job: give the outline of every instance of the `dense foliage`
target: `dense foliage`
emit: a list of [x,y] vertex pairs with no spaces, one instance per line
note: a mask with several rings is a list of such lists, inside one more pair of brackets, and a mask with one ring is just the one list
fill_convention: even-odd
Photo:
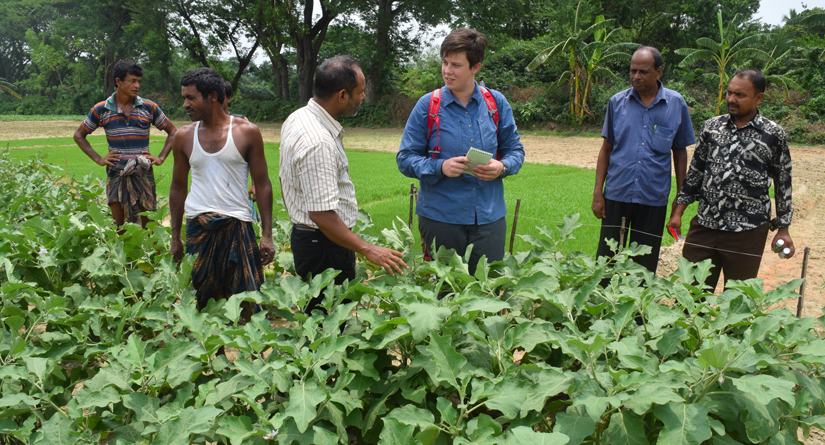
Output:
[[[410,254],[411,234],[404,224],[382,231],[387,244],[405,251],[410,271],[395,277],[361,267],[357,281],[341,286],[332,285],[333,270],[305,283],[289,274],[288,222],[276,222],[275,238],[281,249],[261,293],[240,294],[197,311],[188,277],[192,259],[177,266],[168,255],[169,228],[152,223],[146,231],[130,224],[118,235],[102,202],[102,185],[89,177],[69,181],[36,157],[22,164],[0,156],[2,214],[0,231],[0,433],[6,443],[59,444],[128,444],[253,443],[510,444],[648,443],[671,444],[797,443],[796,432],[825,427],[825,342],[821,332],[825,319],[797,318],[785,309],[770,309],[776,302],[793,296],[798,280],[766,293],[757,279],[738,283],[720,296],[707,293],[691,283],[702,282],[709,265],[681,263],[673,277],[661,280],[629,260],[644,250],[635,246],[598,261],[580,253],[561,255],[558,245],[575,235],[576,215],[540,239],[525,237],[534,248],[493,264],[482,264],[472,277],[463,258],[441,250],[432,263]],[[320,294],[328,314],[304,315],[301,308]],[[243,300],[264,304],[268,310],[244,318]],[[359,228],[369,226],[369,217],[361,215]],[[166,206],[151,216],[163,220]],[[599,284],[603,277],[611,278],[606,289]]]

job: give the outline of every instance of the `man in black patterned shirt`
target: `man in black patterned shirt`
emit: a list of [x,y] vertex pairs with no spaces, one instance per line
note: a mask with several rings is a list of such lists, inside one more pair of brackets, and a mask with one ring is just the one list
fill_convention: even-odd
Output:
[[[726,97],[729,113],[709,119],[703,125],[691,164],[681,191],[677,196],[673,212],[667,226],[681,232],[681,219],[686,206],[695,201],[699,202],[698,214],[691,222],[682,255],[691,262],[699,262],[710,258],[714,265],[705,284],[714,289],[723,270],[726,282],[731,279],[740,280],[756,277],[769,230],[778,230],[771,244],[777,252],[777,241],[782,240],[790,252],[785,259],[794,255],[794,245],[788,230],[792,219],[791,160],[785,131],[777,124],[761,116],[757,108],[764,98],[766,79],[759,70],[739,70],[731,80]],[[776,217],[771,220],[771,205],[769,191],[772,181],[775,189]]]

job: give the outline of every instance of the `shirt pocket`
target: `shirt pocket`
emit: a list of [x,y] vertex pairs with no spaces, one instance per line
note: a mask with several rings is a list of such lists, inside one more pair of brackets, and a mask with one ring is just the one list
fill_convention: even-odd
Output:
[[675,134],[674,130],[670,128],[662,126],[654,126],[653,146],[653,150],[660,153],[667,153],[671,151]]
[[481,140],[477,142],[475,141],[471,142],[470,146],[482,149],[491,153],[496,154],[498,145],[497,136],[497,130],[495,125],[489,117],[478,118],[476,122],[478,132],[470,132],[473,134],[479,134]]
[[141,120],[137,120],[137,126],[141,128],[143,130],[149,130],[150,128],[151,123],[147,121]]

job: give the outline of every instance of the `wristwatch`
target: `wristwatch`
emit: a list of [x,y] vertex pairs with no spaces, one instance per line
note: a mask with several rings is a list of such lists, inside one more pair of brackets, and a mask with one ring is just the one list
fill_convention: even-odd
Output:
[[503,166],[500,176],[502,177],[502,178],[508,175],[509,171],[506,165]]

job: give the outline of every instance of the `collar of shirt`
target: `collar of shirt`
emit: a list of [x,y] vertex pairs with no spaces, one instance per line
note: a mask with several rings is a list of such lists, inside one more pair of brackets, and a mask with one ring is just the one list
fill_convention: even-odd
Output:
[[[115,92],[108,98],[105,104],[105,108],[112,111],[117,112],[121,112],[121,110],[118,106],[115,99],[117,93]],[[143,105],[143,99],[139,96],[135,98],[134,104],[135,108]]]
[[342,125],[336,120],[321,106],[311,98],[307,104],[307,108],[320,119],[320,121],[329,132],[335,137],[339,139],[343,139],[344,131]]
[[750,126],[759,131],[763,131],[763,118],[757,108],[757,112],[753,119],[747,123],[741,128],[737,128],[733,118],[730,114],[724,115],[723,114],[722,118],[726,126],[732,131],[740,131]]
[[[445,107],[451,103],[454,102],[460,103],[453,94],[451,90],[445,86],[446,87],[442,87],[441,98],[441,106]],[[474,91],[471,97],[471,100],[475,100],[479,104],[483,102],[483,96],[477,83],[476,83]]]
[[[664,88],[662,82],[659,80],[657,80],[658,91],[656,97],[650,105],[644,108],[650,108],[652,107],[662,100],[669,104],[669,96],[664,94]],[[635,88],[630,88],[628,91],[628,98],[631,97],[635,98],[638,102],[644,106],[641,98]]]

